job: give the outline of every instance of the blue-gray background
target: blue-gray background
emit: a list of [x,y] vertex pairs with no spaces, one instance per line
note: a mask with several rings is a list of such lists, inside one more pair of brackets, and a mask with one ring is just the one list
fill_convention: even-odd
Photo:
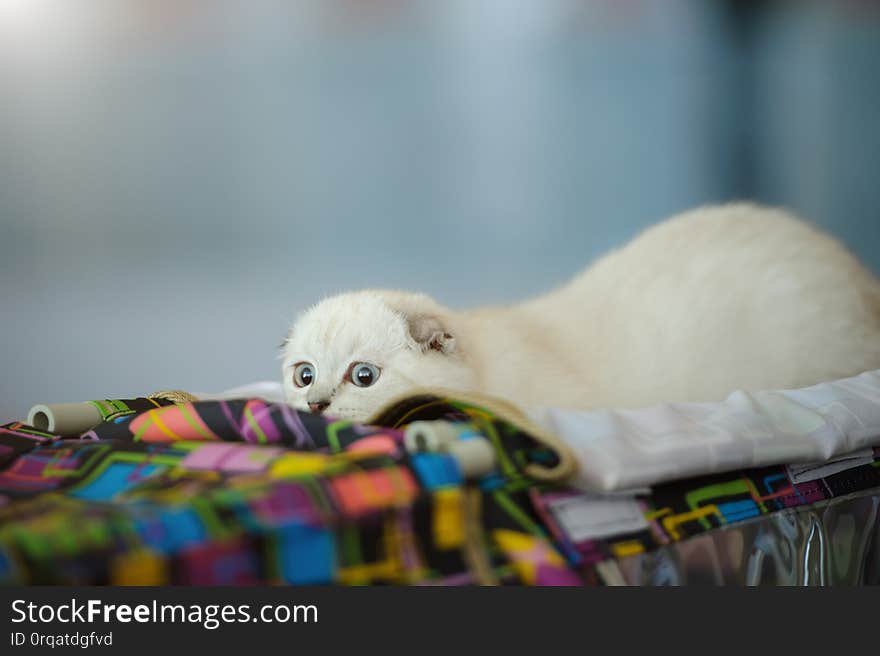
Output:
[[777,2],[662,0],[348,0],[213,2],[197,0],[0,0],[0,420],[21,418],[31,403],[131,396],[169,387],[208,392],[277,375],[276,346],[294,312],[330,292],[375,285],[422,289],[452,306],[516,299],[548,288],[654,221],[702,203],[747,198],[789,206],[838,235],[876,270],[880,270],[880,5],[877,1]]

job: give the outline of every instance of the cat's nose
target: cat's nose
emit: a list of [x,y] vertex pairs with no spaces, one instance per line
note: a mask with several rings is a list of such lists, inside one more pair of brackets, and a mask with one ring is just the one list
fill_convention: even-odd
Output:
[[322,401],[312,402],[308,402],[308,406],[313,413],[321,414],[330,405],[329,401],[324,400]]

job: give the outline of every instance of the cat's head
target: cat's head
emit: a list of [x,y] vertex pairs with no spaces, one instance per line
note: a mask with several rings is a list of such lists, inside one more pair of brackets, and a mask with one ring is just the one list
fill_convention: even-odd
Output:
[[283,385],[287,400],[299,409],[325,413],[333,417],[363,421],[392,399],[418,387],[442,387],[465,390],[471,388],[472,374],[463,356],[455,327],[450,325],[450,312],[425,295],[391,291],[370,290],[337,295],[323,300],[303,313],[294,323],[282,346],[282,365]]

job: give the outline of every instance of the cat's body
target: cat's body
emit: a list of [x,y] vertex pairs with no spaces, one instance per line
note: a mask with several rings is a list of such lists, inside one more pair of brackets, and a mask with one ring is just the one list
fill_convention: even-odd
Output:
[[[357,292],[327,299],[307,312],[294,326],[284,349],[284,379],[287,398],[297,406],[326,410],[328,414],[363,419],[387,401],[415,387],[443,387],[495,395],[525,406],[547,405],[572,408],[633,407],[668,401],[720,400],[732,391],[799,387],[880,368],[880,282],[837,241],[783,212],[747,204],[735,204],[694,210],[649,228],[626,246],[601,258],[563,287],[517,305],[454,312],[419,294],[384,291]],[[293,383],[291,367],[299,361],[313,364],[314,382],[299,388]],[[372,383],[359,388],[342,371],[360,362],[372,364],[374,376],[358,365],[354,370]]]

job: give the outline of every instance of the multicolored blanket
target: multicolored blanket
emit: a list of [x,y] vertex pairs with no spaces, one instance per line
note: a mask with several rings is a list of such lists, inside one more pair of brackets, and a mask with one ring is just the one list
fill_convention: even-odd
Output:
[[[468,402],[436,397],[418,397],[387,414],[381,428],[336,421],[255,399],[174,404],[154,398],[112,402],[103,423],[77,439],[63,438],[17,422],[0,426],[0,584],[218,585],[223,584],[495,584],[574,585],[626,582],[616,564],[691,537],[798,507],[811,508],[864,491],[880,490],[880,451],[864,464],[802,483],[793,483],[785,465],[662,484],[633,498],[599,498],[571,488],[551,475],[566,456],[510,419]],[[451,453],[406,444],[402,428],[412,421],[441,419],[468,428],[461,433],[486,439],[495,453],[493,470],[468,479]],[[611,513],[603,527],[602,512]]]

